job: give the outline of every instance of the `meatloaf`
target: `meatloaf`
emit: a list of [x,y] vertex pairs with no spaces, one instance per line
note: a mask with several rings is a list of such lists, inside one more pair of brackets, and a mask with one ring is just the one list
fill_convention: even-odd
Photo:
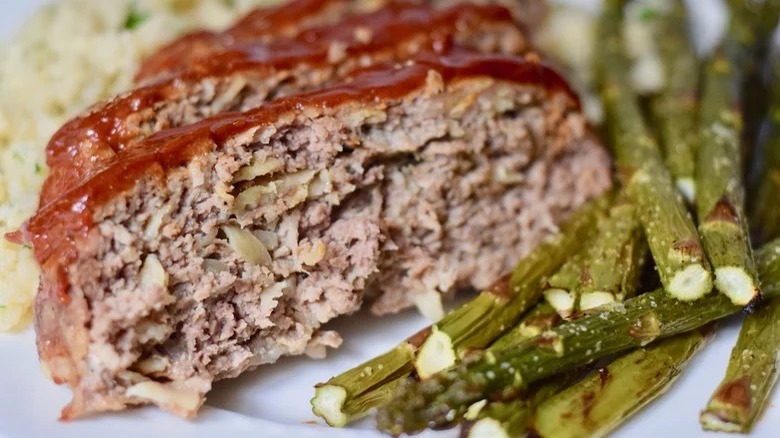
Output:
[[424,52],[404,64],[393,63],[360,71],[341,84],[273,101],[241,113],[225,113],[182,127],[161,131],[116,154],[76,186],[53,191],[51,201],[39,209],[23,230],[43,271],[34,309],[40,360],[56,382],[70,385],[74,398],[61,414],[64,419],[151,403],[188,418],[197,412],[214,381],[232,377],[285,355],[322,355],[325,347],[340,344],[338,333],[320,330],[324,322],[355,311],[370,297],[376,313],[393,312],[410,305],[419,294],[448,293],[459,288],[486,288],[554,228],[571,210],[610,186],[608,155],[587,127],[575,96],[555,72],[535,61],[504,55],[485,55],[452,47],[447,53]]
[[247,110],[273,98],[304,91],[340,81],[351,71],[377,63],[405,60],[420,50],[434,46],[441,50],[452,43],[486,52],[517,53],[527,51],[526,39],[505,8],[493,5],[460,4],[441,9],[422,4],[395,2],[387,7],[370,13],[354,15],[337,24],[309,28],[296,38],[280,38],[267,42],[263,39],[235,44],[209,57],[188,63],[185,69],[94,107],[65,125],[52,137],[47,150],[47,162],[52,172],[42,191],[41,204],[47,203],[55,186],[57,191],[75,184],[93,169],[98,169],[119,151],[137,143],[150,134],[166,129],[186,125],[222,112]]
[[369,0],[365,1],[345,0],[294,0],[280,2],[277,6],[259,7],[251,11],[230,28],[220,32],[199,30],[186,34],[163,47],[143,61],[136,75],[136,80],[142,83],[181,70],[187,65],[219,52],[232,45],[253,42],[267,43],[277,39],[297,37],[304,29],[315,26],[323,26],[335,24],[355,14],[368,13],[378,10],[393,0]]
[[[139,82],[147,82],[156,78],[180,71],[190,65],[232,46],[252,42],[266,43],[276,39],[298,37],[310,27],[336,24],[341,22],[352,15],[369,13],[394,4],[411,2],[430,5],[439,8],[446,8],[457,2],[452,0],[292,0],[273,7],[261,7],[252,11],[230,28],[222,32],[196,31],[185,35],[159,50],[143,62],[136,76]],[[546,0],[504,0],[497,2],[510,9],[516,21],[523,27],[532,27],[540,22],[546,10]],[[475,3],[496,3],[489,0],[479,0]],[[426,29],[431,30],[431,26],[422,26],[419,30]],[[313,41],[314,35],[308,34],[308,39]]]

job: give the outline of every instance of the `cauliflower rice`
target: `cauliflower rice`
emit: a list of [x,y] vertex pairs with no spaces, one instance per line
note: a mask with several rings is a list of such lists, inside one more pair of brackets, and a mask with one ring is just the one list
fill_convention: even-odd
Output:
[[[132,79],[139,61],[162,44],[191,28],[224,28],[253,6],[277,2],[272,0],[61,0],[41,9],[8,44],[0,47],[0,236],[15,229],[36,209],[40,188],[47,173],[44,150],[49,138],[65,121],[94,103],[133,87]],[[20,247],[0,238],[0,331],[8,331],[25,327],[30,318],[32,301],[37,287],[38,270],[30,247]]]

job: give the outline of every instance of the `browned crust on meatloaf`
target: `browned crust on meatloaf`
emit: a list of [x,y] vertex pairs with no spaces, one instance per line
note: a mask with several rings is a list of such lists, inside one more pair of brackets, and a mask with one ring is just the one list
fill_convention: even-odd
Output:
[[[40,358],[56,381],[68,384],[75,393],[63,419],[150,402],[183,416],[194,416],[214,380],[231,377],[279,357],[339,343],[335,334],[318,330],[328,319],[357,310],[367,292],[379,296],[374,308],[382,313],[410,305],[409,295],[432,290],[445,293],[462,286],[484,287],[553,229],[570,210],[609,187],[608,157],[587,129],[577,103],[561,78],[546,67],[515,58],[459,52],[447,55],[426,54],[410,65],[361,72],[350,83],[303,95],[279,99],[242,114],[225,115],[152,136],[137,147],[120,152],[108,167],[39,210],[29,223],[27,233],[42,268],[41,290],[36,300],[36,326]],[[239,235],[263,247],[268,253],[251,253],[239,244]]]
[[42,189],[41,204],[45,205],[57,193],[74,185],[92,171],[100,168],[119,151],[132,146],[155,132],[189,124],[222,112],[247,110],[273,98],[292,94],[342,80],[350,71],[377,63],[405,60],[418,51],[433,45],[443,49],[451,38],[458,44],[484,52],[519,53],[525,49],[525,37],[513,23],[506,8],[493,6],[455,5],[441,10],[418,4],[396,3],[370,14],[353,16],[336,25],[307,29],[299,38],[234,45],[163,81],[147,85],[91,109],[85,114],[69,122],[54,135],[47,148],[47,161],[52,173]]

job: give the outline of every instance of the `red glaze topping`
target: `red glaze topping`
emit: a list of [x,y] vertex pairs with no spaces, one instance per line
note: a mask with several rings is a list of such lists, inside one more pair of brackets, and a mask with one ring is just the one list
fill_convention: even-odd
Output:
[[77,256],[76,239],[84,235],[92,228],[95,211],[147,175],[163,178],[168,170],[186,165],[193,157],[219,148],[227,139],[248,129],[272,124],[284,113],[301,112],[308,107],[315,107],[330,111],[344,104],[370,105],[379,101],[398,100],[424,87],[429,69],[438,71],[446,82],[461,78],[485,76],[518,83],[536,84],[549,90],[567,92],[575,105],[576,99],[566,83],[556,72],[541,64],[510,56],[476,54],[471,52],[455,50],[445,56],[429,52],[418,56],[414,64],[399,68],[387,67],[370,69],[357,74],[351,82],[314,92],[275,100],[260,107],[243,113],[227,113],[187,126],[163,131],[149,137],[136,146],[119,152],[104,168],[70,191],[60,194],[58,198],[38,211],[30,220],[25,230],[25,238],[33,244],[37,260],[46,267],[47,275],[44,279],[44,287],[56,287],[58,296],[67,300],[67,286],[63,271]]
[[[403,2],[395,2],[375,12],[346,18],[335,25],[313,27],[302,32],[294,38],[276,40],[269,43],[254,41],[238,42],[202,58],[190,59],[180,77],[190,79],[220,76],[265,66],[273,66],[280,69],[287,68],[303,63],[318,65],[327,63],[328,54],[334,42],[344,43],[347,55],[358,55],[396,46],[400,43],[425,35],[434,41],[450,35],[457,29],[466,29],[482,23],[498,23],[513,24],[511,14],[506,8],[496,5],[477,5],[465,3],[438,11],[428,5]],[[363,41],[357,29],[364,30],[368,37]]]
[[197,31],[186,34],[159,50],[143,62],[136,76],[136,80],[141,81],[175,69],[184,62],[208,55],[220,48],[242,40],[253,39],[270,40],[277,37],[294,36],[299,25],[327,10],[353,0],[294,0],[269,8],[255,8],[229,29],[223,32]]

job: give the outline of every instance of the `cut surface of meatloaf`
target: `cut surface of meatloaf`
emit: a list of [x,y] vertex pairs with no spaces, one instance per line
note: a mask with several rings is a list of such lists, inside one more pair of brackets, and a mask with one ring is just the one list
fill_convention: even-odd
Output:
[[41,204],[45,205],[54,194],[77,183],[95,169],[99,169],[121,150],[132,146],[155,132],[189,124],[222,112],[247,110],[273,98],[312,89],[342,80],[350,71],[377,63],[405,60],[421,49],[434,45],[442,49],[453,43],[485,52],[517,53],[526,50],[525,37],[512,21],[509,12],[501,6],[461,4],[442,9],[434,9],[427,5],[396,2],[389,6],[369,14],[355,15],[336,25],[310,28],[297,38],[236,45],[201,61],[175,76],[139,88],[93,108],[63,126],[52,138],[47,148],[47,160],[51,173],[42,190]]
[[[252,42],[266,43],[278,39],[298,36],[311,26],[320,26],[338,23],[352,15],[372,12],[395,3],[407,3],[412,2],[429,5],[439,8],[448,8],[459,1],[456,0],[293,0],[288,2],[284,1],[273,7],[260,7],[250,12],[233,26],[223,32],[203,31],[192,32],[183,36],[157,51],[143,62],[136,76],[137,81],[144,83],[185,69],[190,65],[232,46]],[[509,9],[516,21],[525,27],[534,28],[542,19],[546,10],[546,0],[477,0],[475,4],[499,4]]]
[[588,130],[577,101],[561,77],[543,65],[510,56],[477,54],[455,49],[446,55],[425,52],[406,64],[362,71],[343,84],[274,101],[243,113],[223,114],[192,125],[161,132],[118,154],[108,165],[75,188],[61,193],[31,218],[24,231],[41,266],[41,286],[35,305],[37,341],[42,362],[56,381],[71,386],[74,399],[63,412],[64,419],[151,402],[182,416],[193,416],[215,380],[229,378],[283,356],[307,353],[317,356],[341,341],[336,333],[319,330],[325,322],[358,309],[367,295],[374,296],[373,310],[378,313],[394,312],[411,304],[417,294],[450,292],[460,287],[486,287],[549,233],[571,210],[610,186],[608,155]]

